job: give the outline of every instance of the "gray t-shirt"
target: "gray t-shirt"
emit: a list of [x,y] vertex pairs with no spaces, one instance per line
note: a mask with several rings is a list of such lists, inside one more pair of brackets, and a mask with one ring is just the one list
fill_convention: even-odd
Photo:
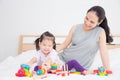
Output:
[[70,46],[71,47],[69,47],[65,49],[60,53],[58,54],[60,58],[61,59],[66,62],[70,60],[74,60],[73,59],[78,61],[85,69],[89,69],[94,59],[96,53],[97,53],[99,46],[99,39],[100,33],[103,29],[100,27],[98,27],[98,26],[91,30],[87,32],[84,32],[83,29],[83,24],[79,24],[77,25],[72,38],[72,42]]

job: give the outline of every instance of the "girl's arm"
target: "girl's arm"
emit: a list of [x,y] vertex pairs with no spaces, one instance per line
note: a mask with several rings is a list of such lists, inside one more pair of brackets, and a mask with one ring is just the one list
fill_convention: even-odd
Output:
[[53,62],[51,58],[50,57],[42,64],[51,64]]
[[29,61],[26,63],[29,65],[31,65],[37,62],[37,58],[35,57],[34,57]]
[[100,35],[99,44],[100,49],[100,53],[103,65],[103,67],[104,65],[106,69],[109,70],[110,70],[110,64],[108,52],[106,44],[106,38],[105,31],[103,30]]
[[75,29],[76,25],[75,25],[73,26],[72,26],[71,30],[70,30],[68,35],[63,43],[56,47],[58,48],[56,49],[58,52],[66,48],[70,45],[72,39],[73,33]]

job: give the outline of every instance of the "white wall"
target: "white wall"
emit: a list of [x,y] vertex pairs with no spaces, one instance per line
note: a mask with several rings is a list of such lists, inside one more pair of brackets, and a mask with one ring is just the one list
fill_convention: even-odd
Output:
[[120,33],[118,27],[119,29],[119,22],[118,22],[120,18],[119,13],[120,15],[120,1],[118,0],[76,0],[0,0],[0,62],[9,56],[16,56],[18,51],[18,43],[19,35],[22,34],[40,34],[45,31],[48,30],[55,34],[62,34],[66,35],[73,24],[83,23],[82,22],[87,10],[92,6],[96,5],[100,5],[104,7],[106,11],[106,16],[108,17],[108,21],[110,25],[111,31],[114,34],[118,34]]

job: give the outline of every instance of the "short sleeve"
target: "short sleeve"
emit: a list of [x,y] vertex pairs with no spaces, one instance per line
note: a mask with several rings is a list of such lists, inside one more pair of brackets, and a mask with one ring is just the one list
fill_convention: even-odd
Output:
[[52,55],[48,56],[52,59],[52,62],[57,64],[61,64],[61,65],[65,63],[61,60],[60,59],[57,52],[55,51],[53,51]]

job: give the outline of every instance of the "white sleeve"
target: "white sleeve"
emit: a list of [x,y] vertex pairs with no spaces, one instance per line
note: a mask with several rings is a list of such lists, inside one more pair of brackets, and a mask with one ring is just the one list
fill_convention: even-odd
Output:
[[57,56],[58,53],[54,51],[52,55],[50,55],[50,59],[51,58],[53,63],[60,64],[61,65],[65,63],[61,60],[60,59],[58,55]]
[[39,59],[39,53],[38,52],[33,56],[37,58],[37,62]]
[[39,52],[37,52],[34,57],[37,59],[37,64],[40,65],[41,63],[41,58],[39,57],[41,57]]

